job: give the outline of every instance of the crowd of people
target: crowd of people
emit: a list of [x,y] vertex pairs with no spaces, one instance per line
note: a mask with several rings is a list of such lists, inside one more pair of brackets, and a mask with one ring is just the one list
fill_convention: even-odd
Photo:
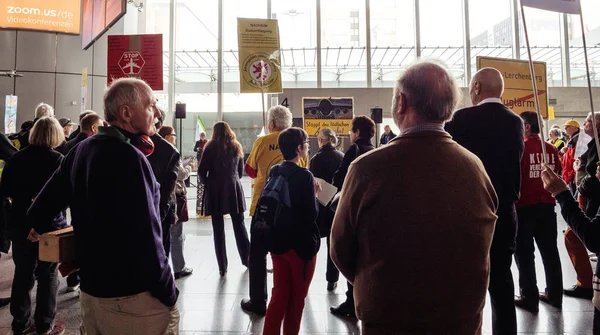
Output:
[[[501,103],[504,86],[502,73],[487,67],[475,73],[468,89],[473,106],[455,111],[459,99],[458,86],[450,72],[436,61],[422,61],[408,68],[395,83],[391,112],[401,135],[395,135],[387,125],[378,149],[373,146],[376,124],[366,116],[353,117],[346,153],[338,151],[339,135],[327,127],[318,132],[318,151],[310,158],[307,132],[292,126],[292,112],[284,106],[273,106],[267,113],[268,134],[257,138],[245,162],[244,150],[227,122],[217,122],[208,141],[204,133],[194,149],[197,155],[201,213],[212,220],[215,255],[220,276],[226,276],[228,268],[224,215],[230,215],[241,264],[249,269],[249,299],[242,300],[241,309],[265,317],[264,334],[298,334],[306,297],[314,275],[322,238],[327,238],[327,291],[335,291],[341,273],[347,282],[346,301],[330,308],[333,315],[361,319],[363,334],[433,333],[438,334],[480,334],[487,291],[491,298],[493,334],[517,334],[516,307],[537,314],[540,301],[561,310],[564,295],[594,300],[594,333],[600,333],[600,296],[593,293],[600,279],[592,273],[588,251],[600,252],[597,223],[600,195],[598,153],[594,142],[579,144],[580,124],[570,119],[564,130],[552,128],[544,142],[539,115],[532,111],[517,115]],[[178,290],[174,281],[194,273],[185,264],[183,223],[189,220],[185,182],[192,172],[192,160],[183,160],[175,147],[177,135],[173,127],[162,125],[167,115],[157,107],[151,88],[140,79],[115,79],[104,95],[104,118],[92,111],[82,113],[76,131],[70,119],[55,119],[53,107],[40,103],[31,122],[26,122],[17,135],[0,136],[1,192],[5,214],[0,239],[1,252],[8,252],[10,240],[15,268],[10,299],[0,299],[0,304],[10,304],[13,333],[63,334],[66,328],[56,317],[59,264],[37,260],[39,235],[72,225],[75,235],[76,262],[66,282],[71,290],[80,289],[82,334],[177,334],[179,329]],[[569,226],[563,238],[577,275],[577,285],[563,290],[562,268],[557,245],[558,227],[555,209],[557,200]],[[253,179],[250,233],[246,230],[246,202],[241,180],[244,173]],[[537,244],[545,270],[546,288],[539,293],[533,254]],[[600,127],[600,113],[590,114],[582,127],[587,136]],[[326,182],[339,191],[328,204],[318,200]],[[269,301],[267,287],[267,255],[272,259],[273,285]],[[517,299],[511,271],[513,256],[519,269]],[[31,291],[37,281],[35,312],[31,317]],[[576,157],[577,145],[589,145],[582,156]],[[106,229],[107,221],[118,230]]]

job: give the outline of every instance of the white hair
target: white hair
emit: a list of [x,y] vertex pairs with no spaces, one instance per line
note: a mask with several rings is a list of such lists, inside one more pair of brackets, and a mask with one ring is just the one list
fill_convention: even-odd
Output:
[[292,114],[290,110],[286,107],[281,105],[277,105],[270,108],[268,112],[268,121],[267,119],[268,124],[274,123],[275,127],[275,130],[281,131],[292,126]]
[[111,123],[117,121],[119,117],[119,108],[124,105],[135,106],[144,102],[142,100],[144,97],[144,87],[147,87],[149,91],[150,89],[147,84],[142,80],[134,78],[120,78],[113,81],[104,94],[104,108],[105,118],[108,123]]
[[414,64],[404,71],[397,81],[394,90],[392,105],[392,114],[394,115],[398,109],[400,101],[400,95],[404,94],[407,98],[409,104],[424,121],[437,122],[442,122],[450,119],[459,99],[460,95],[457,82],[442,62],[430,59],[431,60],[421,60]]
[[38,119],[44,117],[53,117],[54,115],[54,111],[53,107],[48,104],[41,102],[35,109],[35,118]]
[[335,132],[330,128],[326,127],[326,128],[321,129],[318,134],[318,138],[328,143],[332,143],[330,144],[335,147],[338,143],[338,139]]
[[549,130],[549,135],[552,136],[552,135],[558,138],[562,138],[562,132],[561,130],[556,128],[553,128]]
[[[594,112],[593,115],[593,117],[595,121],[596,127],[599,127],[600,125],[600,112]],[[591,118],[592,116],[592,112],[588,113],[588,118]]]

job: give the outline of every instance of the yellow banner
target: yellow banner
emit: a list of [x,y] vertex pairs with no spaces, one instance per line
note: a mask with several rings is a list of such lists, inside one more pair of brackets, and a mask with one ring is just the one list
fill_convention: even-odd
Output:
[[[526,111],[536,111],[535,99],[528,60],[503,59],[477,56],[477,70],[487,67],[491,67],[499,70],[503,77],[505,89],[502,98],[505,105],[516,113],[519,114]],[[547,71],[545,62],[534,62],[534,69],[540,105],[540,112],[543,118],[548,119]]]
[[342,119],[335,120],[331,119],[322,119],[316,120],[304,120],[304,128],[309,136],[317,136],[320,130],[324,128],[330,128],[335,131],[338,136],[348,135],[351,130],[352,126],[352,120]]
[[353,110],[353,97],[302,97],[302,104],[304,123],[304,128],[309,136],[317,136],[319,131],[324,128],[331,128],[339,136],[347,136],[352,128]]
[[256,19],[238,18],[238,35],[240,78],[240,93],[260,93],[262,89],[266,93],[279,93],[282,91],[279,32],[277,20],[269,19]]
[[88,74],[88,69],[86,66],[82,71],[82,78],[81,85],[82,87],[86,87],[87,86]]

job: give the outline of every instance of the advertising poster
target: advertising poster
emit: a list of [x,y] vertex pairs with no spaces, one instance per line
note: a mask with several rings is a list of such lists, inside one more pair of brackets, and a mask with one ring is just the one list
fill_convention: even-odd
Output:
[[163,49],[162,34],[146,34],[142,35],[114,35],[108,36],[108,49],[107,80],[108,85],[115,79],[123,77],[133,77],[145,80],[153,90],[163,90]]
[[81,112],[84,112],[87,108],[87,91],[88,93],[87,87],[88,73],[88,69],[87,67],[82,70],[81,95],[81,101],[80,105],[81,109],[80,108]]
[[81,0],[2,0],[0,8],[0,28],[5,28],[46,31],[75,34],[80,34]]
[[337,98],[325,97],[302,97],[302,103],[304,122],[304,128],[309,136],[317,136],[320,130],[327,127],[332,129],[339,136],[347,136],[352,128],[351,123],[354,116],[353,111],[353,97],[341,97]]
[[[502,98],[504,104],[516,113],[519,114],[526,111],[536,111],[535,99],[528,60],[504,59],[478,56],[477,59],[477,70],[487,67],[491,67],[497,69],[503,75],[505,88]],[[548,119],[547,71],[545,62],[534,62],[534,68],[540,105],[540,113],[544,119]]]
[[240,78],[240,93],[261,93],[261,88],[266,93],[279,93],[282,91],[279,32],[277,20],[269,19],[256,19],[238,18],[238,35]]
[[18,97],[13,95],[7,95],[5,102],[5,134],[9,134],[16,133],[17,109]]

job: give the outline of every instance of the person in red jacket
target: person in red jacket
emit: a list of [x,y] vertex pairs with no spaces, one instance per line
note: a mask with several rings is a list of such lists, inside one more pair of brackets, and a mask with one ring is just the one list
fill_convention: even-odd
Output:
[[[516,204],[519,228],[517,233],[515,258],[519,273],[519,283],[521,295],[515,301],[516,306],[534,313],[538,312],[540,300],[558,308],[562,307],[563,286],[561,264],[557,246],[557,219],[555,211],[556,202],[551,193],[545,190],[540,176],[544,164],[542,146],[546,145],[546,164],[555,172],[560,174],[561,166],[559,155],[554,145],[542,141],[539,135],[540,131],[538,116],[535,112],[525,112],[520,115],[524,122],[525,132],[525,144],[523,156],[521,162],[521,196]],[[540,294],[537,285],[534,257],[534,240],[538,246],[544,266],[547,287],[544,293]]]
[[570,139],[565,147],[560,151],[563,153],[561,163],[563,168],[562,175],[563,179],[568,186],[572,194],[575,194],[576,189],[575,182],[575,178],[576,172],[574,169],[575,156],[576,148],[579,137],[580,130],[580,126],[578,122],[574,120],[570,120],[565,123],[565,130]]

